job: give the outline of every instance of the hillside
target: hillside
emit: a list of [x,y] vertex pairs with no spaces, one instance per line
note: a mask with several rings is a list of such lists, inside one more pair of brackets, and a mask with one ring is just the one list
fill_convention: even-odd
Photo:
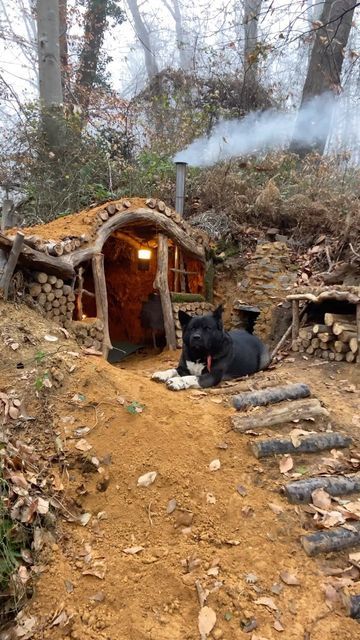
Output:
[[[301,510],[288,504],[277,492],[283,481],[276,461],[259,464],[246,446],[250,438],[230,431],[229,417],[233,411],[225,404],[226,396],[189,392],[175,394],[149,380],[152,371],[175,360],[167,352],[155,359],[137,356],[122,368],[112,367],[96,356],[79,355],[79,347],[58,328],[25,307],[1,304],[0,331],[3,355],[0,372],[0,392],[21,401],[21,412],[32,420],[10,419],[5,426],[9,441],[5,449],[23,480],[18,479],[5,467],[12,505],[22,496],[43,496],[31,513],[12,509],[13,518],[22,513],[28,536],[27,552],[23,550],[17,573],[19,585],[33,595],[18,615],[21,638],[122,640],[126,638],[162,640],[196,638],[199,609],[196,581],[209,591],[207,603],[216,613],[217,621],[212,637],[228,639],[248,638],[247,624],[257,625],[251,638],[276,638],[278,625],[284,627],[287,640],[303,638],[354,640],[359,624],[339,614],[330,590],[345,584],[356,590],[356,579],[346,578],[347,554],[317,560],[306,558],[298,540],[305,524]],[[306,380],[331,413],[331,424],[353,435],[358,445],[358,406],[355,391],[360,383],[360,373],[350,365],[324,363],[315,367],[302,358],[294,362],[291,357],[274,370],[255,376],[276,382]],[[147,488],[137,486],[138,477],[150,471],[157,471],[156,481]],[[283,570],[298,577],[299,586],[288,586],[278,577]],[[20,468],[11,445],[24,452],[27,463]],[[209,463],[218,457],[221,469],[211,473]],[[2,640],[20,636],[9,630],[1,635]],[[296,460],[296,469],[308,464],[308,460]],[[313,456],[311,464],[320,465],[320,456]],[[58,337],[55,343],[44,336]]]

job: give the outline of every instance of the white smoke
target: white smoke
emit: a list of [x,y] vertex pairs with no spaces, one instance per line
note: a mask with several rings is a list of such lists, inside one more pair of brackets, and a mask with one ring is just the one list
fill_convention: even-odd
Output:
[[284,148],[292,141],[299,145],[310,145],[317,141],[326,139],[329,129],[329,122],[334,116],[336,105],[336,100],[332,94],[327,93],[316,97],[306,103],[300,112],[282,112],[274,110],[250,113],[241,119],[220,121],[214,128],[209,137],[205,136],[197,139],[185,149],[176,154],[174,162],[185,162],[192,166],[205,167],[230,158],[255,154],[265,151],[272,151]]

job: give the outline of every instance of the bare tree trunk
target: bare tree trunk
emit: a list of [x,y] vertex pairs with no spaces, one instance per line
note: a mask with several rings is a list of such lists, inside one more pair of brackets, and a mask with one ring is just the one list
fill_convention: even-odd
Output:
[[85,115],[87,114],[89,107],[92,89],[95,82],[98,68],[99,56],[107,23],[107,17],[109,9],[109,0],[88,0],[85,17],[84,34],[84,43],[81,51],[75,91],[77,99],[82,108]]
[[137,36],[142,46],[144,53],[146,72],[147,70],[148,79],[151,80],[159,73],[156,57],[152,49],[150,35],[148,28],[140,13],[137,0],[127,0],[128,7],[132,15]]
[[62,81],[63,95],[65,96],[68,88],[69,76],[69,71],[68,64],[69,66],[68,55],[68,42],[67,33],[68,29],[67,14],[68,13],[67,0],[59,0],[59,37],[60,55],[61,75]]
[[[350,33],[355,7],[357,3],[352,0],[324,0],[322,12],[319,21],[322,26],[315,31],[315,38],[310,58],[299,112],[290,149],[302,157],[313,150],[323,155],[328,135],[331,129],[331,108],[324,119],[323,101],[319,100],[319,104],[312,109],[310,114],[306,107],[311,99],[325,95],[338,92],[341,84],[341,74],[345,50]],[[311,140],[310,144],[302,142],[305,131],[306,138]]]
[[189,71],[194,65],[194,52],[192,47],[189,42],[189,36],[183,25],[183,17],[179,0],[163,0],[164,4],[174,19],[176,32],[176,39],[179,57],[180,68],[184,71]]
[[42,108],[44,131],[50,148],[58,148],[61,144],[61,111],[63,100],[60,61],[59,32],[59,0],[37,0],[38,53],[40,99]]
[[254,85],[257,81],[258,71],[258,57],[257,53],[258,37],[258,21],[261,8],[262,0],[244,0],[244,16],[243,20],[244,30],[244,56],[245,82],[253,83]]

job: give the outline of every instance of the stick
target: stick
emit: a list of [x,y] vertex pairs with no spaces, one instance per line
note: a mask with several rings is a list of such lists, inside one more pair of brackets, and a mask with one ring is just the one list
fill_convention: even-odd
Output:
[[288,423],[294,420],[304,420],[319,416],[328,416],[329,414],[327,410],[321,406],[319,400],[315,399],[306,399],[302,400],[297,400],[275,407],[268,408],[264,410],[253,412],[246,416],[233,416],[232,419],[233,430],[243,433],[249,430],[256,430],[268,427],[276,426],[281,424]]
[[195,585],[197,592],[198,597],[200,606],[202,608],[205,604],[207,599],[207,595],[201,584],[200,580],[199,579],[195,581]]
[[344,448],[349,447],[352,443],[352,439],[339,433],[327,433],[310,435],[302,438],[299,446],[295,446],[290,438],[280,438],[263,440],[252,443],[251,448],[254,454],[257,459],[274,455],[279,454],[291,453],[295,454],[300,453],[312,453],[325,450],[329,450],[333,448]]
[[252,391],[266,388],[272,385],[275,386],[277,383],[282,381],[279,376],[274,376],[273,380],[269,379],[263,380],[257,380],[253,377],[244,379],[243,381],[236,382],[233,384],[229,384],[206,390],[208,394],[215,395],[230,395],[236,392],[241,392]]
[[[275,347],[271,354],[271,361],[277,353],[281,348],[288,338],[292,332],[292,322],[278,343]],[[306,312],[307,306],[306,304],[301,311],[300,316],[300,320],[302,319]]]
[[297,300],[293,300],[292,303],[292,339],[293,341],[298,337],[299,333],[300,318],[299,307],[299,301]]
[[14,240],[12,248],[10,252],[8,260],[3,272],[0,282],[0,287],[3,291],[3,297],[6,301],[8,298],[9,288],[10,282],[15,270],[22,247],[24,240],[25,236],[22,232],[17,232]]
[[356,474],[352,476],[325,476],[312,478],[289,483],[283,487],[283,491],[290,502],[294,504],[307,503],[311,501],[311,496],[314,490],[321,488],[325,489],[330,495],[335,496],[346,495],[355,492],[360,491],[360,474]]
[[360,522],[356,522],[351,525],[355,530],[354,531],[342,528],[335,528],[329,531],[321,531],[301,537],[301,543],[305,551],[308,556],[314,556],[323,553],[328,553],[334,551],[339,551],[343,549],[355,546],[360,544]]
[[283,386],[268,388],[259,391],[247,392],[234,396],[232,400],[232,404],[238,411],[243,410],[251,406],[261,406],[278,403],[284,400],[292,400],[309,397],[311,392],[309,387],[304,383],[297,383]]

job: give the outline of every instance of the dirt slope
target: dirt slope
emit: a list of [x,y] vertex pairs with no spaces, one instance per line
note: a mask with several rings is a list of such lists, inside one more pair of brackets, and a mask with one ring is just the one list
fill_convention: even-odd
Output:
[[[190,392],[175,394],[149,380],[150,372],[168,366],[174,359],[166,353],[156,359],[136,358],[124,368],[113,368],[94,356],[73,356],[79,349],[55,328],[28,310],[2,306],[0,334],[5,333],[5,319],[15,335],[22,323],[37,344],[20,344],[26,372],[34,370],[34,350],[56,348],[43,339],[46,332],[58,336],[57,351],[62,353],[62,370],[67,372],[61,387],[39,391],[47,395],[46,406],[53,422],[51,434],[62,437],[68,467],[62,472],[65,505],[67,498],[92,517],[86,526],[63,520],[54,531],[54,539],[39,561],[41,567],[33,599],[25,609],[24,619],[35,616],[34,640],[49,638],[53,640],[191,640],[199,638],[197,623],[200,606],[194,581],[199,579],[203,588],[209,591],[207,603],[217,614],[213,638],[232,640],[247,638],[272,640],[280,635],[287,640],[354,640],[359,632],[359,624],[328,608],[324,595],[325,578],[320,561],[307,558],[298,543],[302,532],[298,511],[277,494],[282,479],[276,462],[259,464],[248,451],[249,437],[229,432],[229,417],[233,410],[219,403],[218,396],[203,397]],[[354,433],[353,416],[359,411],[357,394],[341,390],[360,383],[360,375],[352,365],[310,367],[302,360],[284,365],[267,375],[285,380],[305,380],[332,412],[332,423]],[[1,389],[31,384],[15,366],[20,354],[6,345],[0,377]],[[38,428],[45,428],[41,412],[45,402],[34,396],[30,408],[39,420],[32,425],[33,438]],[[84,454],[75,448],[79,441],[73,437],[74,429],[92,428],[83,438],[93,447]],[[280,585],[279,573],[284,570],[297,575],[301,586]],[[150,471],[158,472],[154,484],[145,488],[136,486],[138,477]],[[122,400],[144,404],[142,413],[129,413]],[[248,634],[242,627],[254,617],[258,627]],[[264,597],[271,598],[277,611],[255,601]],[[218,471],[209,471],[209,462],[218,458],[222,465]],[[347,566],[345,554],[332,562],[337,566]],[[173,514],[166,513],[170,499],[178,504]],[[137,546],[144,548],[133,556],[123,550]],[[268,503],[280,505],[284,511],[275,515]],[[88,460],[96,456],[103,474]],[[273,626],[277,619],[285,630],[280,634]],[[36,435],[41,444],[43,435]]]

